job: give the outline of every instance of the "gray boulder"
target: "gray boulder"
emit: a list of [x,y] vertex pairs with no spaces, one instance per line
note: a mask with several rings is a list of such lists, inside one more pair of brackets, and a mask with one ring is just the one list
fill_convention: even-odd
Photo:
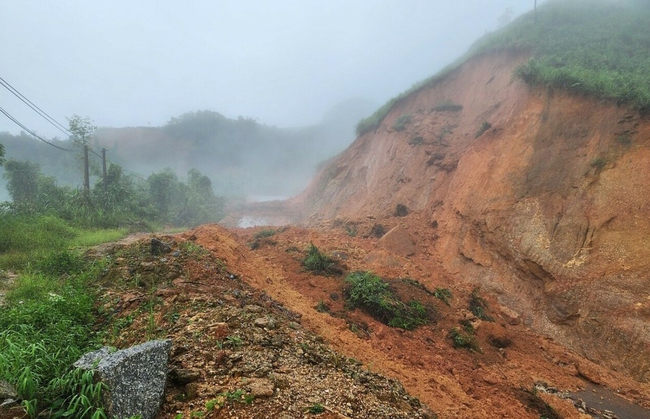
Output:
[[115,419],[123,419],[138,415],[143,419],[153,419],[158,412],[162,403],[168,371],[167,364],[170,349],[172,344],[171,340],[161,340],[148,342],[127,349],[116,351],[108,347],[86,354],[73,365],[78,368],[95,370],[95,380],[103,382],[107,387],[103,397],[108,416]]
[[17,399],[17,393],[15,388],[10,384],[6,381],[0,379],[0,407],[5,406],[11,405],[15,403],[15,399]]

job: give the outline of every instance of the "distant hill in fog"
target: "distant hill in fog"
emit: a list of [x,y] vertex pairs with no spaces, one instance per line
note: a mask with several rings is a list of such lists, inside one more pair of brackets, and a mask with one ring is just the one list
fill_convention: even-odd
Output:
[[[210,177],[216,195],[239,196],[263,195],[268,196],[290,196],[301,191],[313,175],[318,164],[342,151],[354,140],[354,125],[374,105],[361,100],[348,100],[332,108],[317,125],[293,128],[280,128],[263,124],[252,118],[228,118],[217,112],[208,110],[189,112],[173,118],[163,127],[99,128],[92,140],[97,149],[106,147],[109,161],[121,165],[128,171],[147,176],[166,167],[172,168],[181,176],[194,167]],[[7,147],[7,158],[33,161],[41,165],[42,171],[47,175],[56,177],[59,183],[73,186],[81,184],[81,167],[78,153],[64,153],[26,135],[16,136],[2,132],[0,142]],[[91,156],[91,160],[99,169],[100,160]],[[66,141],[60,143],[72,147],[70,143]],[[7,197],[0,193],[0,199]]]

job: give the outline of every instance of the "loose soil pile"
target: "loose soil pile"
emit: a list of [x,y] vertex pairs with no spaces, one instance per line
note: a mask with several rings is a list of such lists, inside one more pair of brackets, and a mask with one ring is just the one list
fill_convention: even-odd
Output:
[[[419,417],[462,418],[540,418],[552,410],[561,418],[585,418],[570,401],[559,396],[586,388],[588,382],[606,386],[631,401],[650,408],[650,388],[597,365],[562,346],[529,330],[517,315],[496,302],[495,295],[446,278],[435,265],[419,265],[384,249],[376,237],[362,237],[372,226],[357,225],[357,236],[344,225],[325,226],[319,229],[285,228],[260,238],[260,228],[228,231],[218,226],[205,226],[181,235],[158,238],[170,247],[153,256],[149,239],[109,252],[114,262],[104,279],[104,307],[111,332],[106,339],[121,348],[153,338],[170,337],[174,343],[170,386],[160,417],[174,417],[181,412],[186,417],[292,418],[317,416],[331,418]],[[351,309],[345,305],[345,274],[354,271],[371,271],[382,276],[405,302],[415,298],[435,313],[429,323],[411,331],[388,327],[358,308]],[[307,273],[301,263],[311,243],[336,260],[344,274],[325,276]],[[474,349],[456,348],[449,332],[454,329],[474,339]],[[485,316],[495,321],[481,320],[470,308],[473,294],[485,302]],[[434,294],[443,288],[452,292],[448,305]]]

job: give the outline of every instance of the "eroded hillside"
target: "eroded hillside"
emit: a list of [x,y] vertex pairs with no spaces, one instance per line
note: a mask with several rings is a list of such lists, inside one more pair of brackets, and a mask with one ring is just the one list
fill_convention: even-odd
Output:
[[[650,379],[650,283],[647,279],[650,266],[650,184],[650,125],[647,118],[623,106],[571,95],[554,89],[531,88],[512,76],[515,68],[529,57],[503,51],[474,57],[439,81],[395,105],[377,130],[364,135],[319,174],[308,190],[294,202],[302,211],[304,225],[315,226],[329,219],[353,224],[373,218],[390,226],[403,225],[415,243],[416,251],[408,260],[417,265],[435,266],[453,282],[480,286],[496,298],[498,303],[515,311],[529,328],[552,338],[592,360],[646,382]],[[399,204],[401,212],[402,217],[394,217]]]

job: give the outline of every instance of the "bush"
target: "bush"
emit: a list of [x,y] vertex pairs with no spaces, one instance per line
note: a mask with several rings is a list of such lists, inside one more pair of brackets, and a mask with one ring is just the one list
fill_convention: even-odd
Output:
[[346,297],[349,307],[361,307],[373,317],[381,322],[390,326],[407,330],[412,330],[429,322],[430,318],[429,312],[423,304],[415,300],[405,303],[400,300],[393,292],[387,283],[378,276],[368,272],[355,272],[348,275],[345,281],[347,284]]
[[409,210],[408,209],[405,205],[401,204],[398,204],[396,207],[394,214],[397,217],[403,217],[408,215],[409,214]]
[[336,266],[336,262],[331,258],[324,254],[312,243],[311,243],[306,255],[302,262],[302,264],[307,270],[317,274],[321,274],[325,275],[330,274],[339,274],[340,270]]
[[477,132],[477,135],[476,133],[475,138],[478,138],[491,128],[492,128],[492,125],[488,122],[486,121],[482,123],[482,124]]
[[448,337],[451,339],[454,348],[462,348],[475,351],[480,352],[480,348],[477,341],[475,336],[470,332],[457,328],[453,328],[449,333]]
[[457,104],[456,104],[449,100],[444,101],[438,104],[432,108],[433,111],[442,112],[458,112],[462,110],[464,106]]
[[402,131],[405,129],[406,125],[410,123],[413,117],[409,114],[404,114],[399,117],[395,123],[394,122],[393,129],[396,131]]
[[384,226],[380,224],[374,224],[370,232],[370,236],[377,238],[380,238],[384,236],[386,232]]
[[475,288],[472,292],[470,296],[469,308],[472,313],[478,318],[487,321],[492,322],[495,320],[486,313],[487,307],[488,307],[487,303],[483,298],[479,296],[479,289]]
[[447,305],[449,306],[450,305],[450,301],[452,297],[452,294],[450,290],[446,288],[436,288],[433,293],[435,297],[442,301]]
[[589,165],[597,170],[601,170],[605,167],[607,162],[606,161],[603,157],[599,157],[592,159]]

